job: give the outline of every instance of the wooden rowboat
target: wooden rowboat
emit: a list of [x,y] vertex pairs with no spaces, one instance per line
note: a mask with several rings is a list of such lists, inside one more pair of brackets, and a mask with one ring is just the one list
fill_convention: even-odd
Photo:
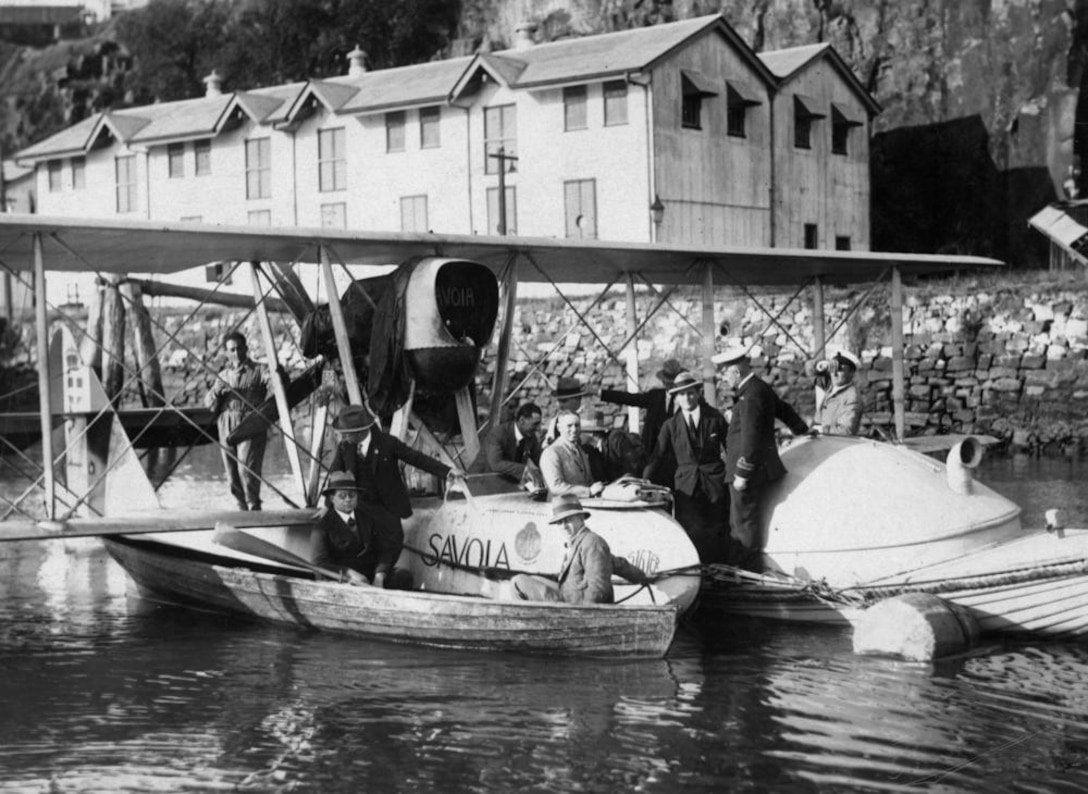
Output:
[[232,565],[229,558],[203,554],[181,555],[175,546],[121,536],[103,539],[109,554],[125,569],[143,597],[234,613],[270,622],[399,642],[454,648],[610,658],[660,658],[667,652],[677,628],[679,611],[676,605],[576,605],[500,600],[422,591],[397,591],[312,580],[303,571],[291,572],[282,566]]

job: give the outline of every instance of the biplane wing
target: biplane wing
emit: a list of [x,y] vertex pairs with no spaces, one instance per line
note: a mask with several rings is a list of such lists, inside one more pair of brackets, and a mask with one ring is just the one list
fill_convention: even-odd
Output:
[[826,283],[866,283],[893,265],[905,276],[1002,266],[1000,260],[971,256],[768,248],[698,247],[543,238],[501,237],[422,233],[360,232],[302,228],[231,227],[204,224],[62,218],[0,214],[0,265],[17,271],[34,269],[34,239],[40,239],[45,270],[169,274],[217,261],[259,261],[320,262],[319,247],[325,246],[346,264],[395,265],[414,255],[464,258],[498,269],[517,256],[533,265],[519,268],[519,281],[583,284],[608,284],[630,272],[653,284],[701,284],[705,265],[712,262],[740,284],[773,286],[805,283],[817,277]]

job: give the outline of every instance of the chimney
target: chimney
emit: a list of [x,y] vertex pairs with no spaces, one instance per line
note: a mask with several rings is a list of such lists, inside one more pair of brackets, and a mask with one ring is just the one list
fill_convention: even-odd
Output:
[[205,97],[215,97],[222,96],[222,78],[218,75],[217,71],[213,69],[211,73],[202,80],[206,86]]
[[366,60],[366,54],[357,44],[354,49],[348,54],[349,64],[348,75],[354,77],[367,73]]
[[525,50],[530,48],[534,45],[533,34],[536,29],[535,23],[526,21],[518,24],[515,28],[516,37],[514,50]]

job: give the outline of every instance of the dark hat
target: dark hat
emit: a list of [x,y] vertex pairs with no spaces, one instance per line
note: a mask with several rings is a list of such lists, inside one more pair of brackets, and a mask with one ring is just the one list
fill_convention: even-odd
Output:
[[333,423],[333,429],[340,432],[354,432],[364,430],[371,427],[375,422],[375,418],[365,406],[357,405],[349,405],[343,408]]
[[683,371],[677,375],[673,381],[673,385],[668,390],[668,394],[674,394],[694,388],[703,386],[703,382],[695,377],[695,375],[687,371]]
[[727,345],[723,351],[714,355],[711,360],[716,365],[723,365],[727,366],[748,359],[749,348],[733,343]]
[[580,381],[575,378],[563,376],[559,378],[558,382],[554,395],[557,400],[571,399],[577,397],[585,397],[588,393],[584,390]]
[[674,357],[663,362],[662,368],[658,371],[657,375],[660,380],[667,385],[671,385],[675,379],[683,370],[682,364]]
[[588,518],[589,513],[583,509],[582,505],[579,498],[572,494],[560,494],[553,499],[552,504],[552,518],[547,522],[550,524],[557,524],[574,515],[581,515]]
[[841,364],[845,363],[850,366],[855,370],[860,369],[860,361],[857,356],[847,351],[839,351],[832,357]]
[[354,477],[351,473],[343,471],[331,472],[322,491],[322,495],[326,495],[334,491],[341,490],[348,490],[357,491],[359,490]]

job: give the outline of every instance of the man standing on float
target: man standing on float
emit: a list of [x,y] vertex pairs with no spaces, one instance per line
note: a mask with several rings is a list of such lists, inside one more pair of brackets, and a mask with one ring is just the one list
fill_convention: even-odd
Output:
[[730,489],[730,508],[731,548],[728,557],[729,564],[762,573],[762,538],[760,516],[760,504],[767,486],[783,477],[787,472],[778,454],[774,422],[781,419],[794,434],[804,434],[809,428],[789,404],[780,399],[772,387],[753,373],[746,348],[731,347],[713,357],[713,363],[725,367],[724,378],[735,393],[726,446],[726,480]]

